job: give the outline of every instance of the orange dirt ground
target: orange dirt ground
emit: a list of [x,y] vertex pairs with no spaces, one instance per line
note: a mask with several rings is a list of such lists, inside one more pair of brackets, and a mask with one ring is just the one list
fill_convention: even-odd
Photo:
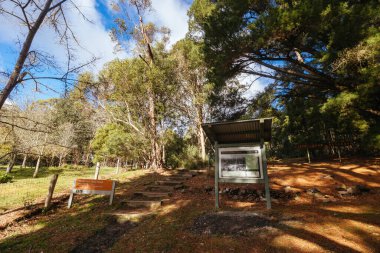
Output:
[[[195,220],[203,215],[214,215],[214,193],[205,189],[214,185],[213,177],[204,173],[185,182],[188,188],[176,192],[168,203],[157,211],[153,215],[139,221],[135,221],[134,226],[122,233],[109,245],[98,252],[280,252],[380,252],[380,158],[345,160],[341,163],[336,161],[316,162],[311,164],[296,162],[269,162],[269,173],[271,188],[274,192],[282,193],[286,187],[297,193],[297,197],[291,199],[279,197],[272,202],[272,210],[266,210],[264,201],[248,201],[243,197],[238,198],[227,194],[221,194],[221,209],[225,211],[241,211],[249,213],[256,212],[274,222],[275,226],[268,226],[256,229],[253,223],[253,228],[240,235],[227,234],[223,235],[210,232],[195,233],[193,229]],[[10,226],[0,232],[0,252],[19,252],[23,250],[31,252],[69,252],[84,241],[91,242],[91,237],[109,224],[104,211],[115,210],[122,207],[117,203],[137,190],[142,189],[147,182],[165,177],[165,173],[150,173],[131,184],[120,184],[114,207],[107,207],[105,199],[82,198],[83,208],[76,204],[72,209],[58,208],[53,211]],[[348,188],[359,184],[368,188],[369,192],[341,196],[336,188]],[[220,188],[263,189],[261,185],[220,184]],[[314,188],[318,189],[318,194],[310,194],[306,191]],[[227,224],[232,229],[240,224]]]

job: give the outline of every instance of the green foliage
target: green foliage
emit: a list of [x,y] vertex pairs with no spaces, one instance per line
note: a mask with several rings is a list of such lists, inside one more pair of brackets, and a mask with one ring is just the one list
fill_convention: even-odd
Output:
[[165,166],[169,168],[177,168],[181,166],[182,164],[182,155],[184,151],[186,145],[184,139],[180,136],[174,131],[170,129],[169,129],[165,132],[164,136],[165,152],[166,153]]
[[[293,149],[297,144],[308,143],[324,143],[331,130],[338,135],[350,135],[360,139],[362,150],[378,150],[378,136],[380,109],[380,29],[378,25],[380,18],[380,5],[375,0],[366,2],[313,0],[299,1],[257,1],[249,0],[237,1],[223,0],[212,3],[208,1],[195,0],[190,11],[192,25],[195,29],[191,31],[203,41],[205,57],[209,71],[209,79],[216,84],[216,90],[224,90],[228,83],[239,75],[244,74],[265,78],[267,83],[272,83],[272,92],[262,94],[251,101],[248,110],[242,106],[240,117],[249,118],[260,116],[275,116],[275,126],[282,130],[274,130],[274,138],[275,146],[284,147],[278,150]],[[216,96],[216,100],[224,100],[224,96]]]
[[7,183],[8,183],[12,182],[13,178],[11,175],[7,174],[4,174],[0,176],[0,184]]
[[138,136],[133,133],[129,132],[125,127],[119,124],[109,123],[98,129],[96,133],[94,138],[91,143],[91,147],[95,153],[95,157],[94,161],[101,161],[107,157],[114,158],[127,157],[128,159],[137,160],[141,159],[140,157],[144,151],[145,144],[143,139]]
[[183,152],[181,158],[181,167],[183,167],[186,169],[197,169],[205,167],[208,165],[208,161],[202,161],[201,157],[199,155],[199,151],[197,146],[192,145],[188,145]]

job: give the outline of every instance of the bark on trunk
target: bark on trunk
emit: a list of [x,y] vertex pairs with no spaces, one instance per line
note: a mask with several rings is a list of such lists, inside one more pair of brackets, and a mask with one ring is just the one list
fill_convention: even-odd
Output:
[[156,124],[155,106],[154,95],[152,89],[149,92],[149,116],[150,122],[151,142],[151,168],[155,170],[162,166],[158,145],[158,142]]
[[85,165],[87,168],[89,164],[89,159],[90,155],[89,152],[86,156]]
[[38,158],[35,169],[33,176],[33,178],[36,178],[39,170],[40,165],[41,155],[39,155]]
[[202,160],[205,161],[206,159],[206,153],[205,142],[205,138],[204,133],[202,128],[203,118],[203,111],[201,105],[197,108],[197,113],[198,131],[198,142],[200,145],[200,152]]
[[61,167],[62,166],[62,162],[63,156],[64,155],[60,154],[59,159],[59,163],[58,167]]
[[50,164],[49,165],[50,167],[54,166],[54,160],[55,156],[53,153],[50,160]]
[[25,154],[23,160],[21,167],[21,168],[25,168],[26,167],[27,155],[28,154]]
[[120,158],[117,159],[116,173],[117,174],[119,174],[120,160]]
[[166,145],[162,145],[162,163],[165,164],[166,157],[165,146]]
[[23,79],[23,75],[21,73],[23,67],[31,46],[34,38],[36,34],[47,14],[51,5],[53,0],[47,0],[45,4],[38,17],[29,31],[26,38],[24,42],[21,50],[12,73],[6,85],[0,94],[0,109],[1,109],[9,95],[19,82]]
[[97,180],[99,176],[100,168],[100,164],[98,161],[96,165],[94,179],[96,179]]
[[14,167],[16,155],[17,154],[13,153],[10,155],[10,160],[8,165],[6,171],[7,174],[12,172],[13,167]]
[[45,209],[49,209],[51,205],[51,201],[53,196],[54,191],[58,177],[58,174],[54,174],[51,179],[49,187],[47,196],[45,200],[45,204],[44,205]]
[[[151,83],[148,92],[148,96],[149,110],[148,114],[149,118],[149,126],[151,137],[151,161],[150,161],[152,169],[157,169],[162,167],[162,161],[160,153],[156,125],[155,102],[155,94],[153,88]],[[151,49],[149,37],[147,35],[144,25],[142,17],[140,14],[139,7],[135,4],[139,16],[140,30],[142,36],[143,36],[146,48],[146,52],[149,59],[148,63],[143,57],[144,62],[148,65],[149,69],[150,68],[154,67],[155,63],[154,62],[154,57],[153,53]]]

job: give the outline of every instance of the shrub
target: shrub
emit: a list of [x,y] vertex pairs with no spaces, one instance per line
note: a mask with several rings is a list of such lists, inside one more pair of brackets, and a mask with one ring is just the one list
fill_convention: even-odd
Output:
[[5,183],[12,182],[13,178],[13,177],[7,174],[2,174],[4,175],[0,176],[0,183]]

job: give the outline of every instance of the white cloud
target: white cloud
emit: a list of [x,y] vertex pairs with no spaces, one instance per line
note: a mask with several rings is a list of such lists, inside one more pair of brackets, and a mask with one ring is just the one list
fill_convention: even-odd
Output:
[[[76,62],[80,63],[86,62],[94,56],[101,59],[96,63],[95,70],[99,70],[104,63],[117,57],[113,52],[115,44],[111,39],[108,32],[102,23],[101,15],[96,9],[96,0],[78,0],[74,2],[92,23],[85,20],[83,18],[73,6],[67,5],[65,11],[67,20],[79,42],[80,47],[75,44],[71,45],[75,48]],[[44,25],[37,33],[32,45],[32,49],[37,49],[52,54],[63,66],[66,61],[65,47],[58,43],[57,36],[51,27]],[[23,41],[26,33],[26,27],[22,28],[19,24],[17,20],[1,15],[0,16],[0,43],[10,45],[14,45],[17,40]],[[126,53],[119,53],[118,57],[124,57]],[[16,51],[19,46],[15,47]]]
[[188,20],[187,11],[191,5],[180,0],[152,0],[152,6],[153,10],[145,19],[161,26],[168,27],[171,31],[170,45],[172,45],[179,40],[185,37],[188,30]]

